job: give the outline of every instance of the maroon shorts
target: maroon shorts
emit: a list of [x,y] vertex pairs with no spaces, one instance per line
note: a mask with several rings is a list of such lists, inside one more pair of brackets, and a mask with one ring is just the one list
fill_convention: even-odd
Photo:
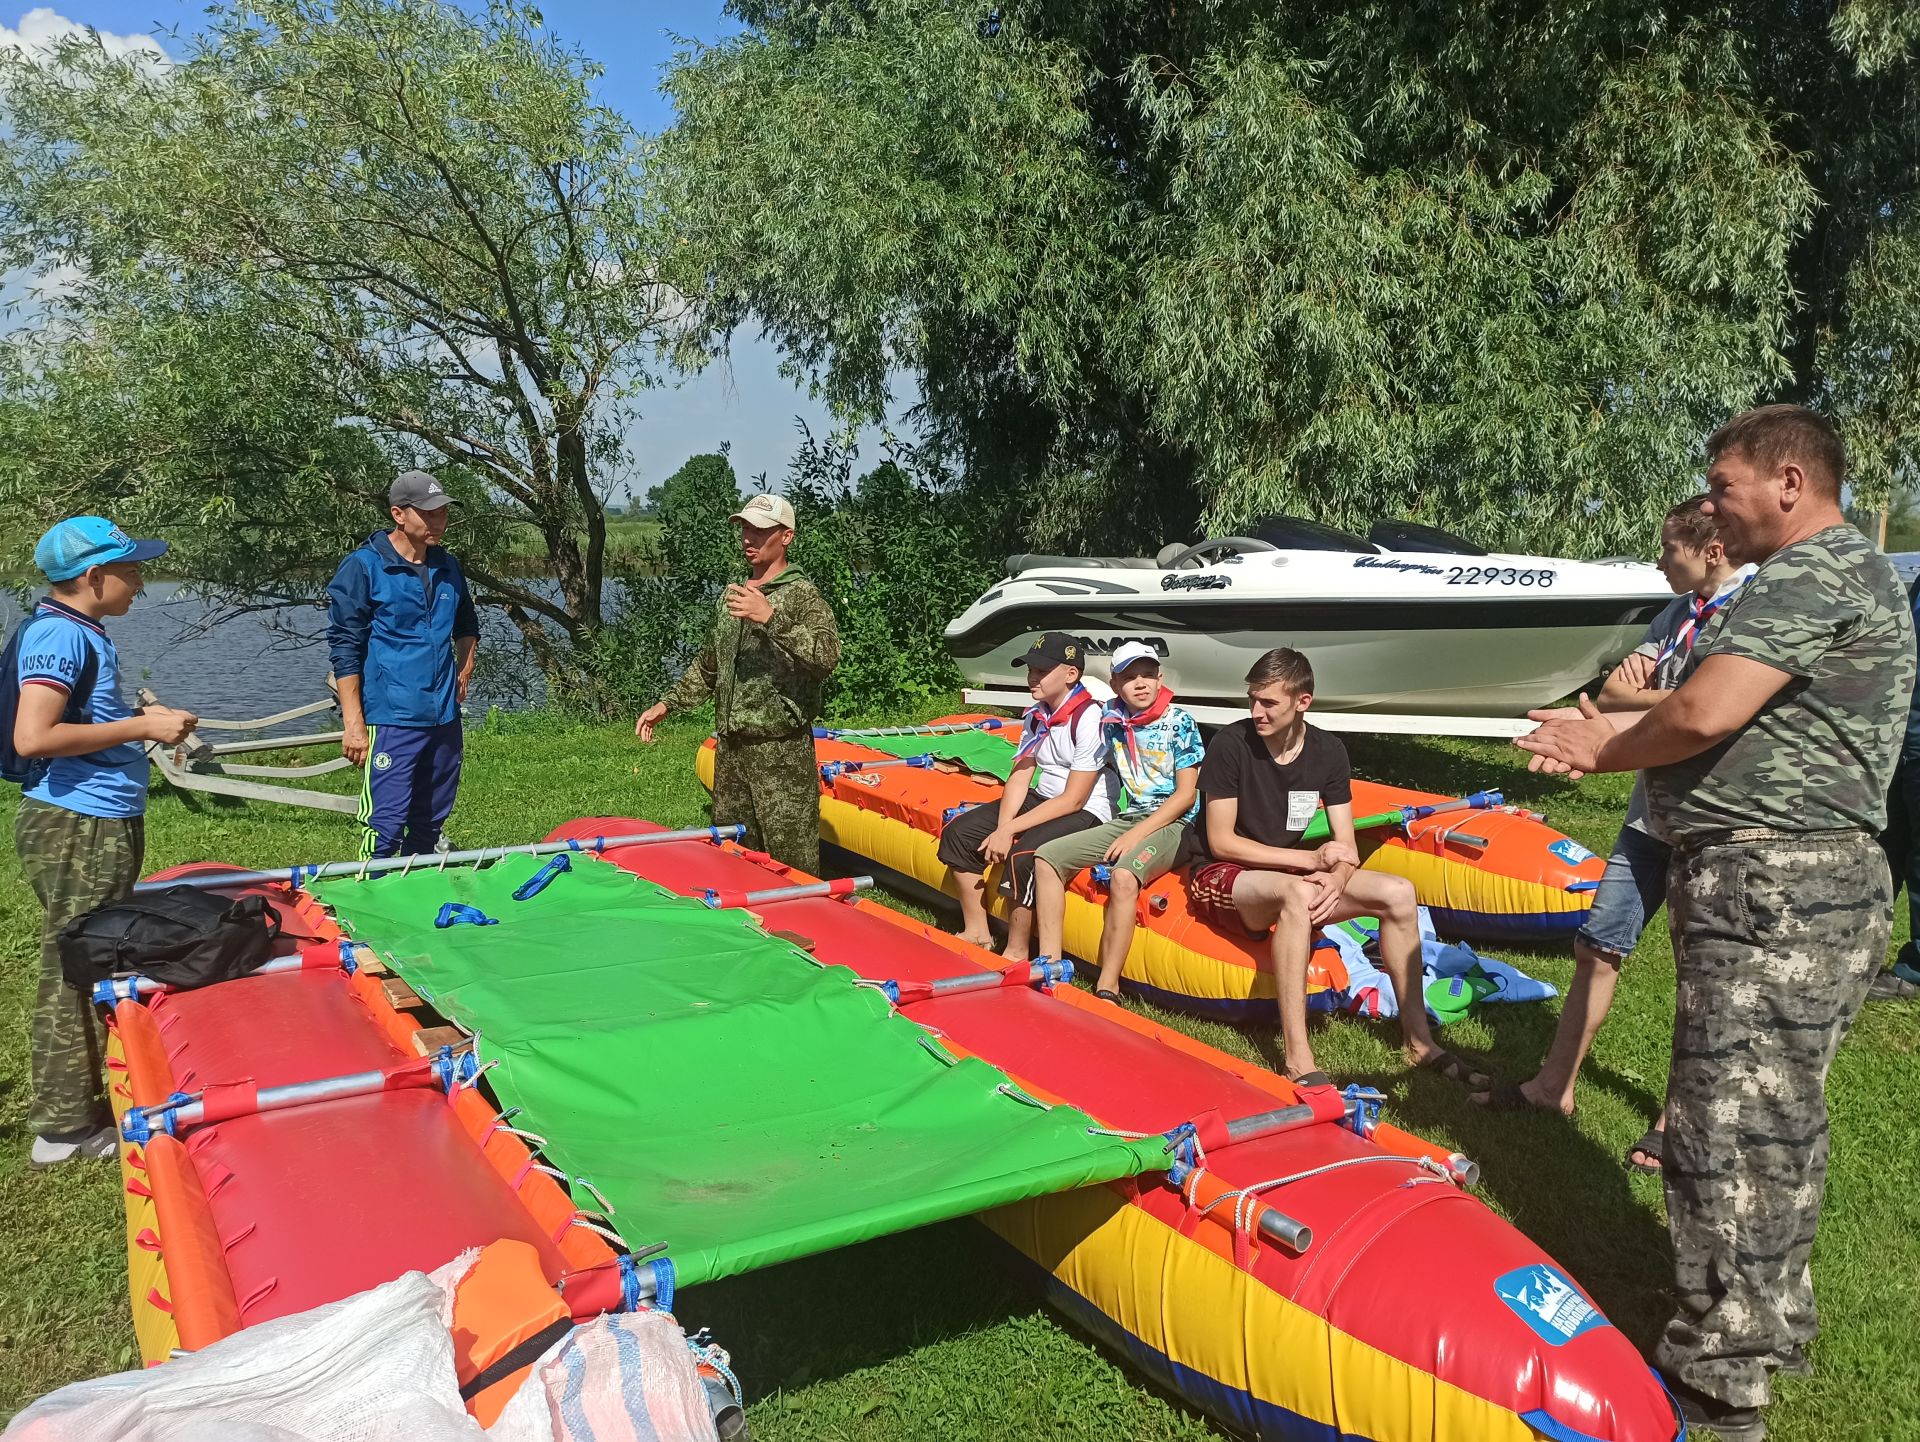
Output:
[[1186,883],[1192,911],[1201,919],[1230,934],[1246,931],[1233,900],[1232,893],[1236,879],[1245,868],[1235,863],[1214,860],[1193,870]]

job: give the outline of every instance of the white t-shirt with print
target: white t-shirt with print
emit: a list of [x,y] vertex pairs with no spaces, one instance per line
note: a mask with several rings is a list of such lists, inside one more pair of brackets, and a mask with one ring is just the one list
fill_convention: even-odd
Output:
[[1113,819],[1118,776],[1108,764],[1109,750],[1103,735],[1101,708],[1096,704],[1082,708],[1069,725],[1052,727],[1032,754],[1037,764],[1035,789],[1042,799],[1054,799],[1065,790],[1070,771],[1088,771],[1101,773],[1083,809],[1103,823]]

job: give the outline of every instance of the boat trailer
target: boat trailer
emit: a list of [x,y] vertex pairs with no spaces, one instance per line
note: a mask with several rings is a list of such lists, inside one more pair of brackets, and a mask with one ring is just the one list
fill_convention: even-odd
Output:
[[[253,720],[199,719],[196,732],[174,747],[158,742],[145,743],[149,758],[167,783],[182,790],[294,805],[352,815],[357,814],[360,803],[357,796],[335,794],[282,783],[309,779],[352,767],[344,755],[310,765],[278,766],[251,764],[227,759],[249,753],[339,744],[343,733],[338,725],[327,731],[276,735],[256,734],[287,723],[331,711],[337,723],[338,700],[333,677],[328,675],[329,698]],[[141,707],[166,704],[153,691],[143,687],[136,692]],[[208,741],[199,732],[254,733],[231,741]]]

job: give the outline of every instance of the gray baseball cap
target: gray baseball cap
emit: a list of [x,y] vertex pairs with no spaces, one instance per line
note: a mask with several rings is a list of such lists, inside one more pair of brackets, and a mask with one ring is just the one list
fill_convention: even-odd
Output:
[[422,511],[437,510],[445,507],[454,501],[434,476],[419,470],[410,470],[399,474],[389,488],[389,506],[408,507]]

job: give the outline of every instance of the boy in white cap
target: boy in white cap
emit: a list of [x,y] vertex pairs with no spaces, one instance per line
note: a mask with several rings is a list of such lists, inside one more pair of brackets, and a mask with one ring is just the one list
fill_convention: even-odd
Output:
[[744,824],[746,845],[811,874],[819,874],[819,783],[812,732],[828,679],[841,654],[836,619],[825,597],[786,555],[796,533],[793,507],[783,496],[756,494],[728,519],[737,524],[749,579],[725,587],[716,624],[700,655],[668,695],[639,715],[634,732],[648,744],[669,710],[692,710],[710,697],[714,700],[716,744],[712,818],[715,825]]
[[16,819],[16,846],[23,875],[43,905],[40,972],[32,1024],[32,1165],[113,1156],[116,1137],[103,1093],[101,1036],[90,998],[64,980],[56,940],[73,918],[128,894],[141,873],[149,764],[144,742],[180,743],[197,724],[193,714],[164,707],[130,708],[121,693],[117,652],[101,623],[126,613],[143,587],[142,563],[166,553],[165,541],[133,539],[105,517],[83,516],[62,521],[39,539],[34,560],[52,586],[10,638],[0,668],[0,772],[25,789]]
[[1144,642],[1125,642],[1111,654],[1111,677],[1116,695],[1102,713],[1102,732],[1125,793],[1126,806],[1111,821],[1048,841],[1037,850],[1034,872],[1035,910],[1040,955],[1057,957],[1061,954],[1066,882],[1084,868],[1103,863],[1109,868],[1108,895],[1099,950],[1096,996],[1118,1003],[1120,975],[1137,923],[1137,904],[1143,886],[1174,866],[1186,830],[1198,810],[1198,778],[1205,750],[1197,724],[1162,681],[1159,655]]

